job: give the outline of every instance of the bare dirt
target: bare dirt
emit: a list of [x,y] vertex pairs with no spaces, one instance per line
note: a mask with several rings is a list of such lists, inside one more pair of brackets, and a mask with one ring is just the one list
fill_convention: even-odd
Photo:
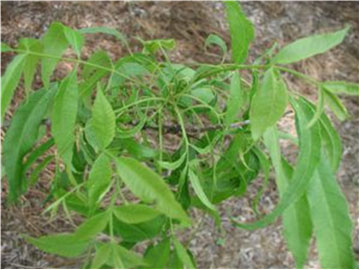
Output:
[[[177,48],[171,56],[173,61],[182,62],[216,62],[220,59],[212,54],[205,54],[203,47],[204,41],[209,34],[214,33],[222,36],[230,48],[230,41],[222,3],[216,2],[1,2],[1,11],[2,41],[14,46],[21,37],[40,37],[52,21],[58,21],[75,28],[79,28],[104,25],[115,28],[130,37],[130,45],[135,50],[140,50],[140,44],[134,37],[140,37],[144,40],[158,38],[176,38]],[[347,80],[357,82],[359,73],[358,2],[243,2],[242,5],[256,29],[256,40],[251,47],[250,62],[258,55],[275,42],[283,45],[295,39],[311,34],[337,30],[349,23],[353,28],[344,43],[327,53],[294,65],[296,69],[320,80]],[[294,263],[284,241],[280,221],[264,229],[251,232],[234,228],[227,218],[223,218],[225,233],[217,232],[213,220],[195,211],[196,220],[199,220],[198,230],[190,239],[190,248],[196,257],[199,268],[294,268]],[[6,182],[2,184],[1,268],[71,268],[81,266],[77,260],[68,260],[45,254],[23,241],[19,235],[23,233],[37,236],[66,230],[72,227],[63,217],[50,221],[41,215],[41,202],[45,195],[48,180],[53,176],[50,167],[42,176],[39,186],[22,198],[22,204],[16,207],[7,207],[4,202],[7,190]],[[354,250],[358,254],[358,228],[359,132],[359,100],[355,97],[343,97],[345,103],[350,112],[351,118],[341,123],[335,119],[336,127],[341,136],[344,148],[343,159],[338,175],[339,184],[346,195],[354,223]],[[250,205],[259,185],[257,180],[244,198],[228,200],[221,207],[222,213],[230,212],[244,221],[250,220],[255,217]],[[100,48],[109,51],[115,59],[125,54],[125,49],[110,36],[88,37],[84,57]],[[259,206],[262,213],[269,212],[277,202],[277,192],[272,180]],[[288,85],[291,90],[298,91],[316,100],[316,90],[300,83],[292,77],[288,77]],[[23,98],[23,90],[20,86],[6,119],[11,119],[11,113]],[[293,130],[293,115],[289,115],[281,122],[281,127],[288,130]],[[308,267],[319,268],[313,244]],[[61,65],[55,76],[62,77],[66,72],[68,67]],[[12,55],[2,55],[2,72]],[[294,149],[284,144],[285,151],[290,155],[294,153]]]

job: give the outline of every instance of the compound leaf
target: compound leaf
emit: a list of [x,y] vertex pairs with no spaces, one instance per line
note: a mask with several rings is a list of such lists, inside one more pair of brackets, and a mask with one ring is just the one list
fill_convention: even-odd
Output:
[[310,57],[319,54],[323,53],[341,43],[345,37],[350,27],[348,26],[341,30],[336,32],[316,35],[300,39],[286,46],[279,51],[277,55],[273,58],[272,62],[276,64],[287,64],[296,62]]
[[124,182],[133,193],[145,202],[156,202],[155,209],[168,216],[174,218],[181,220],[184,224],[190,224],[190,219],[175,198],[173,194],[164,181],[160,176],[147,167],[143,165],[136,160],[131,158],[120,157],[116,159],[116,164],[118,173]]

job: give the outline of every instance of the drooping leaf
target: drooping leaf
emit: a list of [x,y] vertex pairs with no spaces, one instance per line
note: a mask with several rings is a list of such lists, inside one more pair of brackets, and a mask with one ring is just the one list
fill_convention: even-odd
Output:
[[26,57],[26,55],[22,54],[20,54],[15,57],[7,67],[4,75],[2,76],[1,81],[1,120],[3,120],[5,113],[7,108],[10,103],[13,96],[16,88],[19,83],[21,75],[23,70]]
[[259,87],[252,99],[250,111],[250,119],[252,136],[256,141],[266,130],[266,129],[272,126],[280,119],[284,112],[286,108],[288,101],[288,97],[287,88],[285,83],[277,72],[272,68],[271,68],[265,72],[262,84],[260,88]]
[[236,118],[236,117],[241,110],[244,102],[243,97],[243,92],[242,94],[243,89],[241,87],[241,81],[240,76],[238,72],[235,72],[232,77],[230,87],[230,93],[229,97],[227,101],[227,108],[225,116],[225,123],[226,125],[230,125]]
[[56,235],[43,236],[39,238],[25,237],[26,241],[34,245],[41,250],[50,253],[66,257],[75,257],[79,256],[84,253],[88,245],[88,241],[83,239],[79,239],[72,234],[58,234]]
[[21,105],[13,116],[10,127],[6,133],[3,145],[3,151],[6,175],[9,182],[10,190],[9,196],[11,201],[15,201],[22,192],[22,188],[24,187],[23,179],[23,172],[24,168],[22,163],[24,155],[32,148],[38,136],[39,126],[48,109],[49,104],[51,101],[55,92],[56,87],[54,87],[49,90],[45,89],[39,90],[30,96],[27,102]]
[[84,42],[84,37],[77,31],[70,28],[71,27],[64,26],[63,28],[64,34],[66,38],[68,43],[71,45],[78,57],[79,58],[80,58],[81,52]]
[[291,99],[291,103],[296,113],[296,126],[299,139],[299,154],[297,158],[297,162],[289,186],[283,194],[282,198],[274,210],[269,214],[257,221],[249,224],[237,223],[235,221],[236,226],[243,228],[252,230],[266,226],[274,221],[280,215],[292,204],[302,197],[302,196],[307,189],[318,164],[320,158],[321,142],[320,129],[318,123],[315,123],[312,127],[308,128],[307,127],[308,122],[312,119],[314,113],[305,103],[303,98]]
[[214,211],[216,211],[216,209],[214,205],[210,202],[203,189],[199,179],[198,177],[193,170],[194,169],[189,169],[188,175],[193,188],[195,192],[195,193],[204,205],[208,207],[210,209]]
[[213,34],[210,34],[205,41],[205,48],[209,47],[211,45],[216,45],[220,47],[222,51],[223,55],[226,55],[227,51],[227,47],[225,42],[222,38],[217,35]]
[[[285,238],[287,242],[289,249],[292,253],[295,259],[297,269],[298,268],[303,268],[307,258],[308,250],[312,233],[312,226],[308,203],[304,194],[296,202],[292,204],[284,211],[282,216]],[[281,154],[279,141],[276,128],[272,127],[267,130],[264,135],[264,142],[270,153],[271,159],[275,169],[276,177],[276,183],[280,194],[280,198],[282,198],[284,193],[290,185],[293,172],[292,167],[283,160]]]
[[348,26],[343,29],[336,32],[316,35],[300,39],[286,46],[279,51],[275,56],[272,61],[272,63],[277,64],[287,64],[296,62],[310,57],[319,54],[323,53],[341,43],[345,37],[350,27]]
[[149,207],[145,205],[137,204],[128,204],[130,205],[125,205],[117,207],[113,209],[113,212],[117,218],[121,221],[126,223],[133,224],[145,222],[153,219],[160,215],[161,213],[153,208]]
[[322,84],[320,85],[328,91],[334,94],[344,94],[354,96],[358,96],[359,94],[359,85],[355,83],[352,83],[344,81],[328,81],[321,83]]
[[172,240],[177,254],[179,258],[187,269],[196,269],[196,267],[193,262],[186,249],[179,241],[176,237],[173,237]]
[[[34,77],[36,70],[36,68],[40,59],[39,56],[35,55],[29,53],[28,55],[26,52],[26,58],[24,62],[24,85],[26,93],[29,93]],[[41,53],[43,49],[42,45],[40,41],[36,39],[24,38],[19,41],[19,49],[31,52]]]
[[74,235],[77,239],[82,240],[89,240],[93,238],[104,230],[109,221],[110,214],[107,210],[90,218],[80,225],[75,232]]
[[100,88],[98,88],[97,95],[93,107],[92,112],[92,116],[91,125],[99,148],[104,149],[110,144],[113,139],[115,135],[115,114],[110,104]]
[[50,78],[59,60],[57,57],[61,57],[64,52],[68,46],[68,43],[63,31],[64,26],[60,23],[56,22],[51,24],[48,30],[42,38],[43,50],[43,54],[51,55],[53,57],[43,57],[42,60],[42,71],[41,69],[42,80],[46,88],[49,86]]
[[154,246],[151,246],[146,250],[145,255],[145,260],[148,264],[150,269],[163,269],[167,268],[166,266],[169,259],[170,253],[170,238],[166,238]]
[[352,248],[352,221],[350,217],[347,203],[343,193],[338,185],[329,163],[323,154],[312,182],[308,189],[307,196],[309,202],[311,215],[315,233],[316,241],[322,268],[339,269],[350,269],[355,267],[354,262],[355,262],[354,255]]
[[101,200],[109,188],[111,182],[112,170],[111,165],[111,161],[105,154],[101,154],[95,161],[91,170],[89,174],[88,186],[89,206],[91,212],[93,212],[98,204]]
[[171,162],[163,161],[158,161],[158,164],[163,168],[170,170],[175,170],[181,166],[185,160],[187,154],[185,151],[180,157],[180,158],[175,161]]
[[323,90],[324,94],[325,101],[329,107],[333,112],[337,118],[341,121],[343,121],[347,119],[349,115],[347,110],[346,108],[341,101],[336,95],[332,93],[327,91],[325,89]]
[[72,158],[73,152],[72,150],[75,139],[74,131],[77,114],[78,106],[78,100],[77,73],[75,68],[61,83],[58,90],[57,94],[55,98],[51,116],[51,131],[55,141],[59,155],[62,157],[66,164],[70,164]]
[[155,209],[172,218],[180,219],[184,224],[189,224],[190,220],[181,206],[176,200],[174,196],[162,178],[150,169],[134,159],[121,157],[115,160],[118,171],[118,173],[124,182],[134,194],[140,198],[145,202],[156,202]]
[[252,40],[253,40],[254,36],[254,29],[252,24],[247,18],[243,12],[239,3],[235,1],[226,1],[225,3],[227,18],[229,25],[231,38],[232,52],[232,58],[235,63],[240,64],[244,62],[247,57],[249,45]]

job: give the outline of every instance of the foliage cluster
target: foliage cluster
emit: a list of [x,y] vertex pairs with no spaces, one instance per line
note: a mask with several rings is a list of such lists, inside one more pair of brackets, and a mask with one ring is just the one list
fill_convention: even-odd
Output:
[[[218,46],[223,55],[221,63],[214,65],[203,63],[188,65],[171,62],[167,53],[176,45],[173,39],[142,41],[143,51],[133,53],[124,35],[113,29],[99,27],[74,30],[58,22],[53,23],[41,39],[23,38],[16,49],[2,43],[1,51],[16,53],[2,77],[1,86],[1,116],[2,120],[22,77],[27,96],[13,116],[3,144],[3,156],[4,168],[9,187],[8,201],[13,203],[38,181],[40,172],[50,163],[56,163],[56,173],[47,198],[45,211],[55,216],[61,207],[71,222],[73,213],[81,215],[85,221],[71,232],[34,238],[25,236],[28,241],[44,251],[67,257],[81,257],[86,268],[196,268],[196,262],[186,245],[178,240],[176,232],[191,227],[193,223],[189,215],[193,207],[201,209],[213,217],[220,229],[222,223],[216,206],[227,199],[244,195],[252,180],[263,174],[264,182],[254,202],[254,212],[268,183],[269,173],[274,170],[280,199],[276,209],[252,223],[239,223],[236,217],[231,217],[235,227],[252,230],[266,226],[281,216],[287,243],[299,269],[306,263],[309,244],[313,235],[316,239],[320,262],[324,268],[356,268],[352,246],[352,226],[346,200],[335,178],[342,155],[341,140],[324,110],[326,104],[341,121],[349,116],[338,95],[358,95],[358,84],[341,81],[319,81],[284,66],[324,52],[341,43],[350,27],[335,32],[302,38],[280,49],[276,44],[250,64],[244,64],[250,44],[254,38],[254,29],[237,2],[225,2],[231,38],[232,63],[226,63],[228,49],[225,42],[217,35],[209,35],[204,47]],[[81,54],[85,35],[99,33],[113,35],[130,53],[114,62],[105,51],[97,51],[84,61]],[[287,88],[282,73],[289,73],[315,88],[318,94],[317,105]],[[277,130],[277,124],[289,107],[295,111],[297,137]],[[288,140],[298,148],[297,162],[293,164],[281,153],[279,139]],[[60,61],[72,63],[72,71],[62,80],[52,81],[51,76]],[[40,65],[43,88],[33,91],[33,78]],[[136,245],[150,239],[146,251],[142,256],[133,250]],[[51,121],[51,136],[44,143],[44,125]],[[252,80],[248,81],[241,76],[243,69],[252,73]],[[74,54],[73,58],[62,56],[70,46]],[[177,149],[171,151],[165,146],[174,143]],[[44,157],[44,153],[55,147],[56,151]]]

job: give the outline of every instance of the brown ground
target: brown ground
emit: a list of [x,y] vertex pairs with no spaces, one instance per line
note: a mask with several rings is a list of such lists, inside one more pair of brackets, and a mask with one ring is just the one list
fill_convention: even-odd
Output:
[[[90,2],[1,2],[2,41],[15,46],[20,37],[40,37],[52,21],[57,20],[76,28],[103,25],[116,28],[130,37],[139,37],[143,39],[162,38],[176,38],[178,46],[171,58],[176,61],[192,61],[215,62],[219,59],[203,52],[204,39],[212,32],[224,37],[229,46],[229,37],[222,3],[215,2],[178,2],[174,3],[148,2]],[[315,33],[330,31],[341,28],[346,24],[352,25],[352,30],[343,44],[325,54],[294,65],[295,68],[320,80],[330,79],[358,81],[358,26],[358,2],[244,2],[242,6],[256,27],[256,40],[252,46],[250,61],[275,41],[282,45],[300,37]],[[234,228],[227,218],[223,218],[226,235],[217,232],[212,220],[198,213],[194,213],[201,222],[196,233],[190,243],[190,247],[197,259],[199,268],[293,268],[294,264],[282,237],[280,221],[264,229],[250,232]],[[72,227],[65,219],[59,218],[51,222],[40,215],[42,210],[40,203],[44,195],[42,191],[47,188],[46,182],[51,176],[51,169],[43,174],[42,183],[22,199],[22,206],[9,208],[2,203],[1,253],[2,257],[1,268],[66,268],[79,266],[77,261],[67,260],[44,254],[32,246],[25,243],[20,237],[20,233],[39,235],[67,230]],[[358,126],[359,105],[357,97],[345,97],[344,100],[352,117],[343,123],[335,122],[344,144],[343,160],[338,176],[340,184],[348,199],[352,216],[356,225],[354,232],[354,249],[358,251],[358,199],[359,159]],[[245,221],[251,219],[253,215],[250,204],[259,184],[255,183],[244,198],[229,200],[221,206],[223,214],[228,210]],[[88,55],[95,50],[101,48],[109,50],[115,58],[122,56],[125,52],[121,46],[111,38],[101,35],[101,39],[89,38],[84,55]],[[277,200],[275,187],[272,181],[261,202],[260,211],[266,212],[273,208]],[[289,87],[316,99],[316,90],[289,78]],[[293,129],[292,116],[288,115],[280,125],[288,130]],[[308,266],[314,268],[319,267],[313,247]],[[12,105],[14,109],[24,95],[20,88]],[[3,56],[1,68],[3,72],[11,56]],[[132,38],[131,45],[135,50],[139,48],[139,42]],[[62,76],[66,70],[66,66],[61,66],[56,76]],[[2,202],[6,193],[6,182],[2,187]],[[286,153],[294,154],[292,148],[285,145]],[[216,240],[223,240],[225,245],[218,245]]]

